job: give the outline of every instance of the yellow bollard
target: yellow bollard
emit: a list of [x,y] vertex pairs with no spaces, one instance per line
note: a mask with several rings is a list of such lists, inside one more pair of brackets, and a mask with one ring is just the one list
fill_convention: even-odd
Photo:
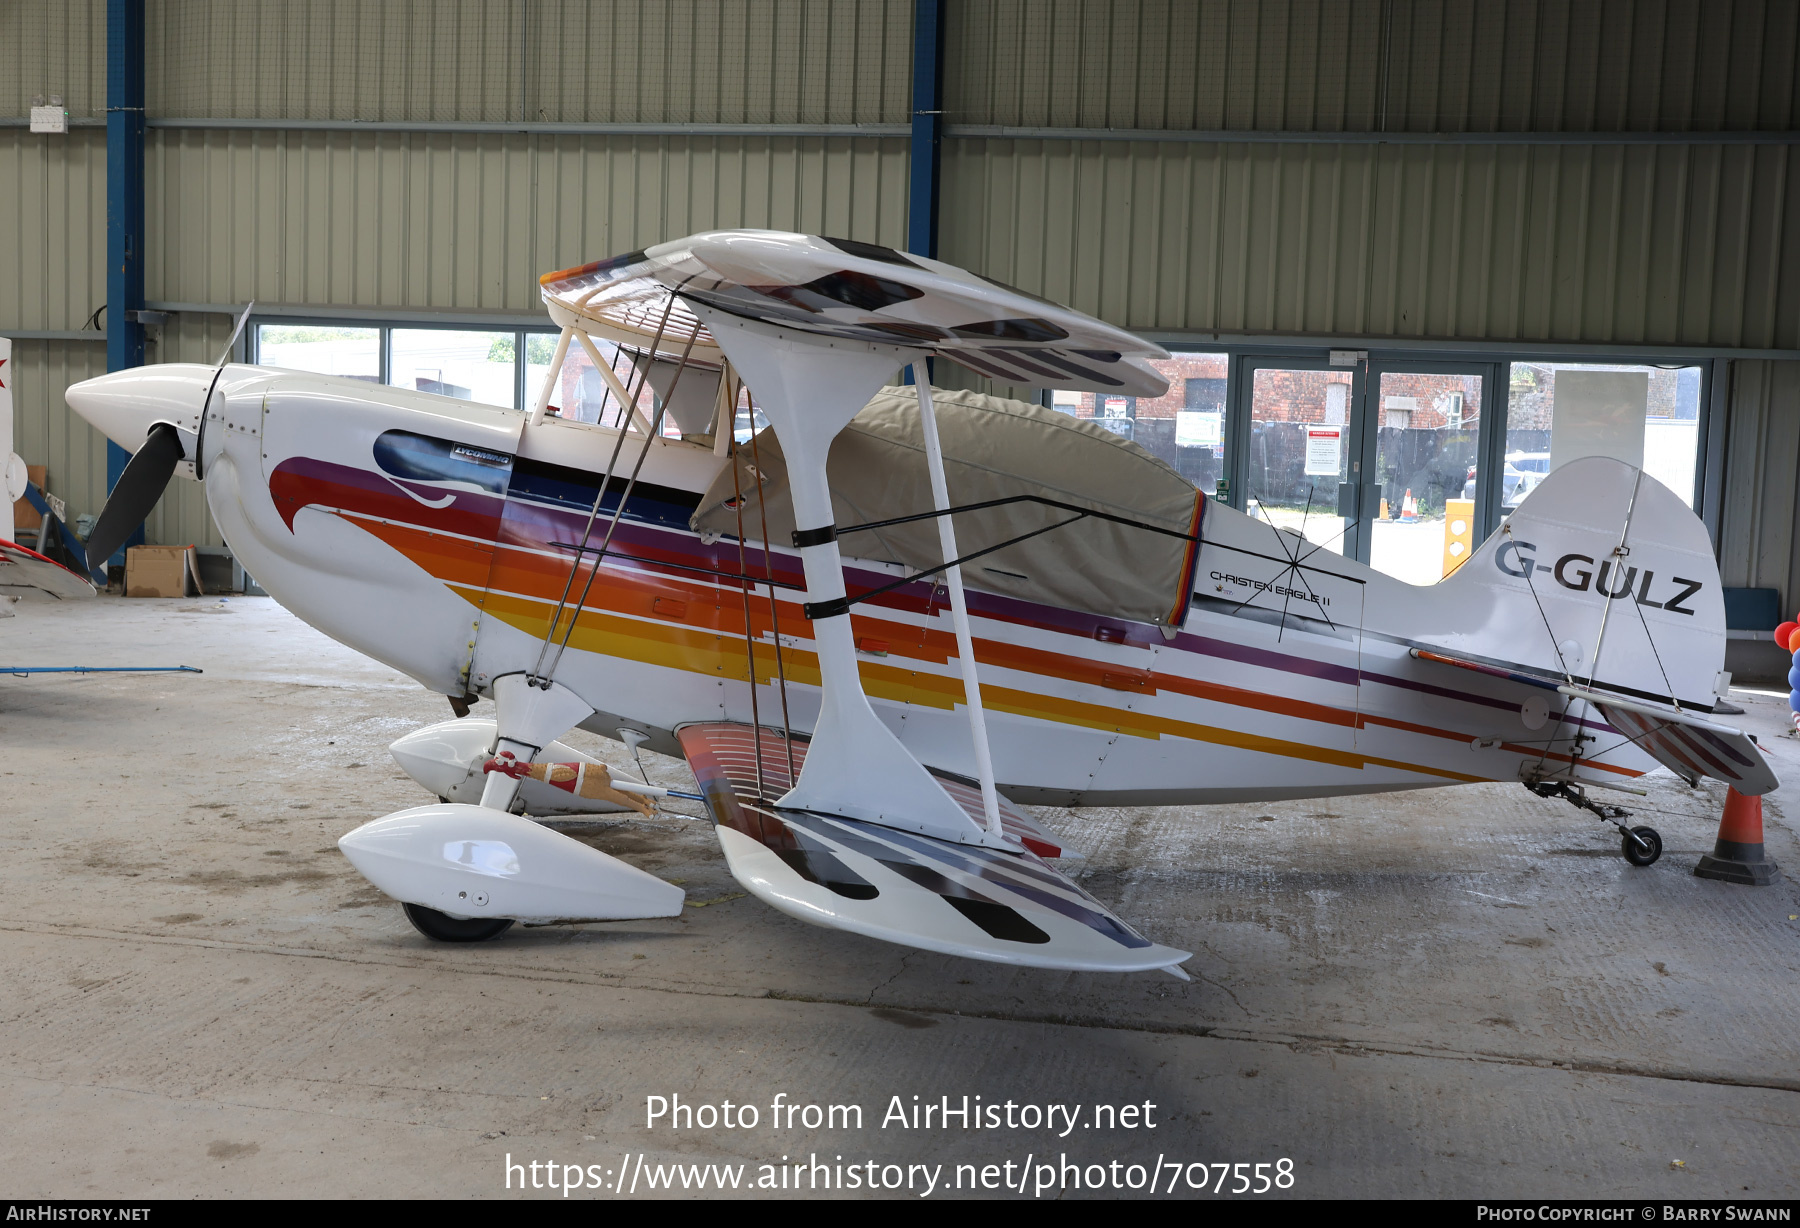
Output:
[[1475,505],[1473,500],[1459,499],[1447,499],[1445,503],[1445,542],[1443,566],[1443,575],[1447,577],[1465,562],[1472,552],[1474,531],[1473,514]]

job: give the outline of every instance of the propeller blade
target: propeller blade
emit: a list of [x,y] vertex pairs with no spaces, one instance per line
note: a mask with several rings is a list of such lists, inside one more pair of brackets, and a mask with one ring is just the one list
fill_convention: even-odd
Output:
[[144,443],[132,457],[105,504],[86,545],[86,557],[90,569],[101,567],[137,528],[147,519],[172,477],[184,453],[176,428],[167,423],[156,423],[150,430]]
[[223,368],[229,360],[233,350],[255,305],[255,300],[250,300],[238,317],[232,334],[216,366]]

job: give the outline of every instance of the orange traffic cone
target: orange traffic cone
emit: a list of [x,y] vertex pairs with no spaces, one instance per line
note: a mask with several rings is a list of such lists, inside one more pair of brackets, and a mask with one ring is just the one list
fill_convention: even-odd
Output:
[[1703,856],[1694,871],[1695,876],[1746,885],[1768,885],[1779,881],[1781,876],[1778,866],[1766,857],[1760,796],[1746,796],[1729,787],[1713,853]]
[[1416,521],[1418,517],[1416,504],[1409,487],[1406,491],[1403,499],[1400,519],[1403,523]]

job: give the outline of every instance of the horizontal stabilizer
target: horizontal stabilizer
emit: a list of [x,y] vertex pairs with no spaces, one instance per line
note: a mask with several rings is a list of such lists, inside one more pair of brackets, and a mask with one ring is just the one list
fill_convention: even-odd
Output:
[[1762,795],[1779,787],[1779,781],[1751,736],[1671,705],[1629,698],[1597,689],[1560,684],[1516,664],[1469,659],[1434,650],[1412,648],[1411,657],[1455,667],[1549,691],[1594,705],[1611,729],[1683,778],[1694,782],[1705,776],[1722,780],[1746,795]]
[[1638,701],[1577,687],[1563,686],[1556,688],[1564,696],[1587,701],[1599,709],[1609,724],[1662,764],[1691,782],[1707,776],[1722,780],[1746,796],[1760,795],[1778,788],[1780,782],[1754,741],[1745,733],[1669,706]]

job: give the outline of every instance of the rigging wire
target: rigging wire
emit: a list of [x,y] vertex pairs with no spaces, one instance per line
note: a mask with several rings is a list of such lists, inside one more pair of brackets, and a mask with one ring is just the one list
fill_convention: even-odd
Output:
[[[743,497],[737,444],[734,438],[730,462],[734,485],[734,508],[737,520],[737,545],[740,565],[739,572],[744,620],[753,731],[753,748],[756,773],[757,798],[761,800],[767,798],[761,737],[755,654],[755,640],[752,627],[751,600],[743,521]],[[757,473],[760,499],[760,468]],[[779,645],[779,631],[775,637]]]
[[[750,440],[752,463],[758,476],[758,506],[761,523],[762,551],[771,615],[771,631],[774,641],[775,657],[782,711],[784,744],[786,751],[789,789],[797,784],[789,707],[772,564],[772,553],[767,523],[766,506],[761,487],[761,467],[756,433],[753,428]],[[755,408],[753,394],[745,384],[750,421],[754,428]],[[741,530],[741,507],[739,514]]]
[[[651,447],[660,436],[666,414],[684,371],[697,334],[690,334],[666,396],[661,398],[627,483],[619,498],[608,524],[606,533],[595,555],[594,564],[585,581],[580,599],[558,646],[556,657],[550,662],[553,671],[565,650],[625,511]],[[639,380],[639,393],[656,354],[653,348]],[[605,494],[602,486],[596,501]]]
[[[1622,527],[1618,546],[1613,550],[1612,558],[1615,568],[1622,565],[1629,552],[1627,541],[1643,476],[1643,470],[1639,467]],[[1597,674],[1599,657],[1602,650],[1611,607],[1619,595],[1608,591],[1603,608],[1587,685],[1592,688]],[[1623,595],[1630,595],[1628,585]],[[1671,687],[1671,699],[1675,698]]]
[[[1556,655],[1567,685],[1573,687],[1575,682],[1541,601],[1535,590],[1533,579],[1534,566],[1527,565],[1523,569],[1528,588]],[[1555,744],[1569,715],[1569,704],[1565,703],[1557,715],[1557,723],[1540,757],[1538,766],[1541,770],[1547,761],[1549,746]],[[1582,758],[1581,745],[1584,736],[1578,732],[1574,736],[1574,746],[1571,753],[1569,770],[1572,774],[1577,769]],[[1502,524],[1502,530],[1510,540],[1516,541],[1511,524],[1507,522]]]
[[[677,389],[698,334],[697,330],[690,333],[666,395],[660,399],[631,474],[610,518],[606,533],[595,555],[594,564],[587,577],[579,600],[550,665],[552,673],[566,648],[622,517],[637,483],[651,446],[660,435],[665,415]],[[648,360],[639,370],[639,378],[634,386],[633,399],[637,397],[648,378],[649,367],[655,362],[656,349],[677,296],[671,291],[656,338],[647,352]],[[606,480],[597,492],[595,505],[589,520],[589,531],[611,477],[610,464]],[[578,553],[575,570],[579,569],[582,555]],[[584,531],[583,543],[584,547],[588,536]],[[554,636],[555,625],[553,621],[551,631]],[[621,432],[619,443],[624,439]]]
[[[565,581],[565,587],[551,618],[538,659],[530,675],[531,680],[547,678],[544,666],[551,642],[555,638],[557,627],[566,608],[575,578],[585,559],[585,549],[605,494],[610,484],[626,433],[624,423],[628,407],[621,405],[621,424],[606,466],[601,475],[594,501],[578,542],[572,567]],[[673,294],[666,305],[652,345],[652,353],[659,343],[673,306]],[[641,394],[641,386],[648,373],[645,367],[637,371],[633,386],[628,390],[634,399]],[[596,572],[601,562],[597,555],[593,565]],[[604,397],[600,408],[603,416],[605,404]]]

